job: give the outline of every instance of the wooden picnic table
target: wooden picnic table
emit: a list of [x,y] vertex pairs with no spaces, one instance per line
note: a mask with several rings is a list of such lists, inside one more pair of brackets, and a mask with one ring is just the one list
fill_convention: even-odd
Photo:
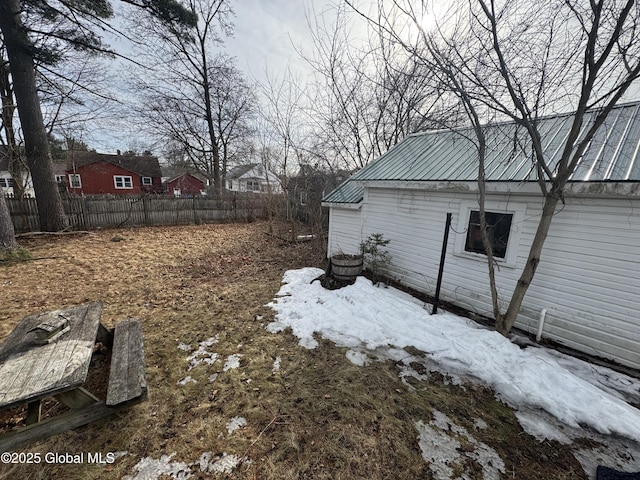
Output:
[[[0,436],[0,452],[8,451],[113,414],[145,399],[147,394],[141,326],[139,320],[131,319],[117,324],[113,332],[106,329],[101,323],[102,304],[98,302],[54,311],[30,315],[22,319],[0,347],[0,410],[27,404],[26,427]],[[85,387],[90,364],[96,341],[113,349],[106,400],[100,400]],[[69,412],[41,421],[40,416],[41,399],[52,397],[71,408]]]

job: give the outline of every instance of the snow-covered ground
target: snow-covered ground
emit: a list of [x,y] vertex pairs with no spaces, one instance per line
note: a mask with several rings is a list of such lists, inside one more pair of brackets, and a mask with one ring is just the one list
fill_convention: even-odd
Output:
[[[316,348],[315,333],[347,349],[346,357],[358,366],[389,357],[404,365],[399,376],[427,379],[429,374],[419,374],[409,366],[423,362],[426,371],[439,371],[456,382],[475,381],[490,386],[501,400],[513,407],[524,430],[542,441],[547,437],[570,445],[575,438],[592,437],[602,445],[596,448],[576,447],[573,451],[590,478],[595,478],[596,466],[600,464],[629,472],[640,471],[640,411],[628,403],[640,403],[640,380],[534,345],[521,348],[508,339],[465,318],[446,312],[430,315],[429,306],[401,291],[386,286],[375,286],[362,276],[353,285],[334,291],[325,290],[319,282],[309,283],[323,272],[313,267],[286,272],[278,295],[269,305],[277,312],[275,321],[265,327],[274,334],[290,328],[304,348]],[[435,479],[452,479],[450,462],[463,455],[482,465],[485,480],[500,479],[504,473],[504,462],[492,448],[474,439],[473,433],[454,423],[441,412],[434,410],[431,419],[415,419],[416,441]],[[134,468],[136,475],[124,477],[129,480],[158,478],[162,474],[179,479],[191,478],[199,472],[222,474],[231,473],[245,459],[233,453],[214,456],[208,451],[189,463],[172,459],[174,454],[141,459]],[[177,348],[187,353],[188,370],[210,367],[217,362],[224,362],[222,373],[239,367],[242,354],[229,355],[225,360],[210,350],[219,340],[213,336],[194,347],[180,343]],[[227,436],[248,425],[245,417],[237,416],[227,420]],[[403,349],[412,346],[426,354],[418,358]],[[461,438],[474,447],[471,452],[458,447]],[[488,428],[482,419],[474,419],[474,429]],[[277,357],[272,366],[273,374],[280,369],[281,358]],[[182,386],[195,381],[188,375],[177,383]],[[208,380],[214,382],[219,373],[214,373]]]
[[640,381],[607,368],[596,366],[546,348],[532,346],[522,348],[503,336],[468,319],[446,312],[430,315],[427,305],[411,296],[394,288],[373,285],[368,279],[359,276],[355,284],[338,290],[328,291],[312,280],[324,272],[314,268],[287,271],[277,298],[269,304],[277,312],[276,321],[266,327],[274,333],[290,328],[303,347],[312,348],[316,347],[315,333],[349,349],[346,356],[355,364],[364,364],[372,358],[392,358],[408,365],[417,359],[402,349],[412,346],[426,353],[423,359],[428,370],[441,372],[457,380],[478,381],[492,388],[500,399],[514,408],[524,429],[539,439],[552,438],[569,444],[574,437],[596,435],[624,457],[631,456],[631,462],[609,457],[616,452],[577,455],[587,470],[595,471],[595,463],[610,461],[613,467],[627,466],[626,470],[640,470],[640,411],[628,403],[640,403]]

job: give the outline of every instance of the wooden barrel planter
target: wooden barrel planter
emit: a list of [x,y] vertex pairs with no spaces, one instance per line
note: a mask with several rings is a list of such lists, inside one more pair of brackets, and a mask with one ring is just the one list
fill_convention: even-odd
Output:
[[352,281],[362,272],[363,266],[363,259],[362,255],[351,255],[342,254],[338,255],[331,256],[331,276],[339,280],[348,281]]

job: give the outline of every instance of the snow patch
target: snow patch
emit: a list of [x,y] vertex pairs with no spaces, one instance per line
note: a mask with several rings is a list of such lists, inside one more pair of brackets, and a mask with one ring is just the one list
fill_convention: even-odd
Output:
[[187,376],[177,382],[177,385],[182,386],[184,386],[189,383],[197,383],[197,381],[190,376]]
[[221,458],[217,460],[212,464],[210,464],[207,471],[214,473],[223,473],[228,474],[232,473],[233,469],[240,463],[241,457],[234,455],[230,455],[224,452]]
[[225,372],[231,369],[236,369],[240,367],[240,358],[244,355],[240,354],[234,354],[229,356],[228,356],[225,362],[223,369]]
[[281,361],[281,357],[277,356],[273,363],[272,370],[272,372],[274,375],[280,372]]
[[232,418],[227,422],[226,427],[227,431],[230,436],[234,431],[243,427],[247,425],[247,420],[243,417],[237,416]]
[[[353,285],[332,291],[324,289],[318,282],[309,283],[324,272],[316,267],[285,271],[282,286],[276,298],[267,305],[276,311],[275,321],[266,326],[267,330],[276,333],[289,328],[304,348],[315,348],[318,344],[313,335],[320,335],[341,347],[365,349],[379,353],[387,349],[390,356],[410,357],[401,350],[410,346],[426,353],[423,359],[428,371],[439,371],[455,383],[464,379],[474,379],[495,390],[500,399],[516,409],[530,411],[546,411],[568,427],[577,428],[588,426],[605,435],[616,434],[640,442],[640,411],[626,402],[640,397],[640,381],[603,367],[597,367],[545,348],[529,347],[522,349],[498,333],[469,320],[447,312],[429,315],[422,302],[394,288],[377,288],[366,278],[358,277]],[[427,373],[411,373],[407,368],[403,374],[421,378]]]
[[188,371],[203,363],[211,365],[218,359],[219,355],[216,353],[212,353],[207,350],[209,347],[218,342],[218,334],[214,337],[211,337],[199,343],[199,347],[194,352],[189,355],[186,359],[189,364]]
[[[483,467],[483,479],[488,480],[499,480],[505,471],[504,463],[495,450],[471,436],[466,429],[454,423],[443,413],[433,409],[434,418],[428,425],[421,421],[414,423],[419,433],[418,442],[424,459],[429,462],[429,468],[437,479],[449,479],[454,478],[454,465],[464,465],[465,460],[463,456],[470,458]],[[458,439],[467,441],[473,448],[470,452],[468,446],[463,447]],[[469,479],[463,473],[462,479]]]
[[362,367],[368,365],[370,362],[370,360],[365,352],[353,350],[348,350],[345,355],[347,359],[356,365]]
[[181,462],[171,462],[172,457],[177,453],[175,452],[169,455],[162,455],[159,460],[151,457],[146,457],[140,460],[133,468],[137,473],[132,476],[128,475],[124,476],[122,480],[149,480],[156,479],[162,475],[165,475],[175,479],[189,479],[192,475],[188,464]]

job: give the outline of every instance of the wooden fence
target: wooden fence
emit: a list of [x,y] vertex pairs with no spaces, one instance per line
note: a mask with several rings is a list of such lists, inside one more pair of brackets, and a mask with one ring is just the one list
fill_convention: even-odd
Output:
[[[155,196],[117,197],[93,196],[70,196],[63,198],[63,204],[71,228],[83,230],[114,227],[135,226],[172,225],[210,223],[225,221],[249,221],[268,217],[268,205],[281,202],[260,194],[238,194],[221,199],[199,198],[179,198]],[[21,233],[40,230],[36,200],[32,198],[19,199],[7,198],[7,202],[16,233]]]

